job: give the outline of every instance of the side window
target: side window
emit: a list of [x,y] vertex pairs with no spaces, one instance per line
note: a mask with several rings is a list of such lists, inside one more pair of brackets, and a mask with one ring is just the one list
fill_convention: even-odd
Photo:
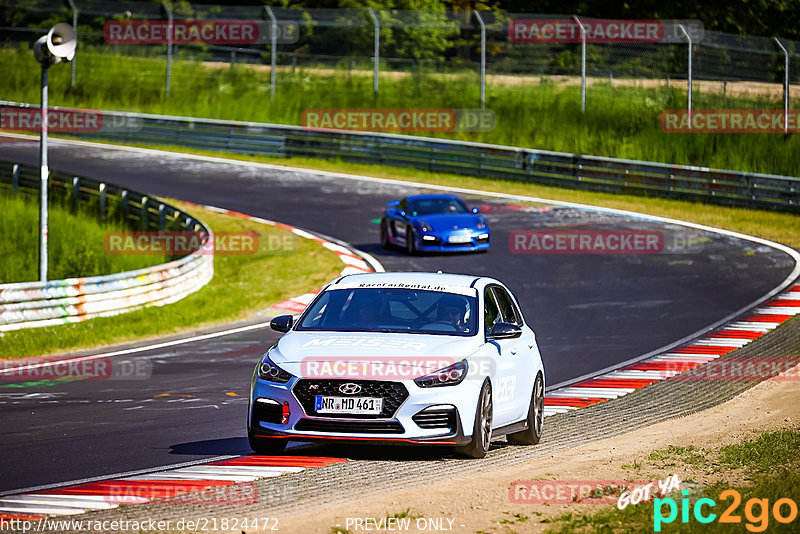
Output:
[[484,291],[484,312],[485,328],[487,332],[493,327],[495,323],[501,320],[500,312],[492,291],[490,287],[486,287]]
[[512,299],[508,293],[504,288],[495,285],[493,288],[504,321],[512,324],[521,325],[522,323],[520,315]]

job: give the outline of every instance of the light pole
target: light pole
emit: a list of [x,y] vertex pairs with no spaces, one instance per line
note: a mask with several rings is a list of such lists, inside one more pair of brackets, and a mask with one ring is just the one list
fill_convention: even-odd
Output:
[[48,191],[49,173],[47,157],[48,153],[47,141],[48,125],[48,70],[50,66],[62,61],[71,61],[74,57],[77,44],[77,36],[71,25],[64,23],[59,23],[49,30],[48,34],[37,40],[34,45],[34,56],[41,65],[41,122],[40,145],[40,207],[39,230],[39,278],[42,282],[47,281],[48,257],[47,241],[48,237]]

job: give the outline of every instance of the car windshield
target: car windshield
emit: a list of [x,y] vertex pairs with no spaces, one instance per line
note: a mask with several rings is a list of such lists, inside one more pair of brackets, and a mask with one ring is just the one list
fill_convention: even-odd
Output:
[[390,332],[420,334],[435,334],[459,336],[473,336],[476,331],[476,298],[459,294],[436,291],[384,287],[380,288],[351,288],[326,290],[305,314],[296,330],[367,332]]
[[435,214],[460,213],[470,213],[467,207],[459,198],[427,198],[414,200],[409,203],[409,211],[412,216]]

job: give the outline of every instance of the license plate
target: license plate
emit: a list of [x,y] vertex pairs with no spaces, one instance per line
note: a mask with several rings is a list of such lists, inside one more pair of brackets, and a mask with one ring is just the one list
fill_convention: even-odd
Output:
[[343,414],[372,414],[376,415],[381,413],[383,400],[382,398],[348,397],[315,396],[315,411],[318,413]]
[[451,243],[467,243],[471,242],[471,236],[467,235],[452,235],[447,239]]

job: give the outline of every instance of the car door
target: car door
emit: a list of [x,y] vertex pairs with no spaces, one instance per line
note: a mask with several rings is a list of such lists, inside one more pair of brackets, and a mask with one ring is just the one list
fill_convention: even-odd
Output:
[[[491,347],[488,353],[493,360],[491,364],[493,369],[492,386],[494,413],[493,427],[497,428],[515,422],[514,397],[517,384],[517,374],[515,361],[519,346],[518,339],[503,339],[487,340],[487,344]],[[489,285],[484,288],[484,327],[487,334],[491,331],[494,324],[503,320],[503,316],[493,290],[493,286]]]
[[509,344],[509,349],[512,357],[508,359],[513,366],[513,371],[516,378],[511,398],[512,405],[511,416],[513,420],[520,420],[527,415],[535,376],[535,369],[533,353],[535,346],[535,340],[533,332],[529,329],[524,327],[524,323],[520,312],[509,292],[503,286],[493,285],[492,289],[504,322],[514,324],[522,328],[522,334],[519,338],[508,340],[516,343]]

